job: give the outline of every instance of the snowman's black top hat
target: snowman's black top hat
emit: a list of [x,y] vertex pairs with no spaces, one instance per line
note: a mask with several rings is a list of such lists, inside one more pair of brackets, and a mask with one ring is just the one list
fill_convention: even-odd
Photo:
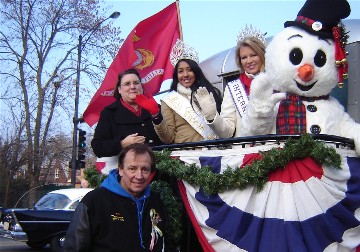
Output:
[[349,3],[345,0],[307,0],[304,5],[299,12],[297,18],[293,21],[289,21],[285,22],[284,27],[296,26],[305,30],[313,34],[326,38],[333,38],[332,28],[338,25],[341,20],[349,16],[351,11]]

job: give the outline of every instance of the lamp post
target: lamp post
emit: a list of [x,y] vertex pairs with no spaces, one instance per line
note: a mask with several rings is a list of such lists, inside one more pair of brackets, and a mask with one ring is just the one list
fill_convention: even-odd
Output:
[[[71,171],[71,182],[74,187],[76,183],[77,153],[77,124],[82,120],[78,118],[79,100],[79,94],[80,78],[81,54],[84,48],[87,42],[95,31],[99,28],[101,24],[109,19],[115,19],[120,16],[120,12],[114,12],[107,18],[99,22],[95,25],[83,35],[80,34],[78,38],[77,55],[78,53],[77,66],[77,70],[75,96],[75,103],[73,123],[73,144],[72,148]],[[83,43],[83,38],[87,36],[86,40]]]

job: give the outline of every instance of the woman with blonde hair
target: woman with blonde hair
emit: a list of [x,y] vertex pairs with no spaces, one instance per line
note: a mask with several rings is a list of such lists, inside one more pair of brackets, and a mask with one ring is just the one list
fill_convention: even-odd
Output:
[[236,63],[240,70],[240,74],[238,78],[228,83],[224,91],[224,95],[221,110],[221,114],[217,113],[214,104],[212,97],[206,90],[200,88],[197,92],[196,97],[198,97],[199,103],[205,117],[211,129],[221,138],[228,138],[241,136],[241,119],[245,111],[248,100],[252,80],[260,72],[264,71],[265,61],[265,39],[264,34],[257,29],[247,25],[239,34],[236,50]]

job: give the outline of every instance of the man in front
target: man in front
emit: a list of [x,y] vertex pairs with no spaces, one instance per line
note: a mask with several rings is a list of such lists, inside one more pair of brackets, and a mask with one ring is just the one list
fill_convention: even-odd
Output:
[[139,251],[164,251],[165,218],[164,213],[164,207],[158,195],[150,191],[149,183],[150,179],[150,174],[155,168],[155,158],[151,149],[146,144],[131,144],[124,148],[119,156],[118,168],[111,171],[100,187],[88,193],[82,200],[76,209],[75,213],[68,228],[65,241],[64,251],[130,251],[134,252]]

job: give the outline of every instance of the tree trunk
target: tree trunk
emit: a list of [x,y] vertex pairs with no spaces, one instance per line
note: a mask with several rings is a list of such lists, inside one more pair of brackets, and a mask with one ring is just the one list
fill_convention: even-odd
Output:
[[30,173],[29,176],[30,185],[29,189],[30,191],[29,194],[29,198],[28,207],[31,208],[35,205],[36,201],[36,191],[38,190],[31,190],[32,189],[38,186],[38,181],[36,176],[32,173]]

